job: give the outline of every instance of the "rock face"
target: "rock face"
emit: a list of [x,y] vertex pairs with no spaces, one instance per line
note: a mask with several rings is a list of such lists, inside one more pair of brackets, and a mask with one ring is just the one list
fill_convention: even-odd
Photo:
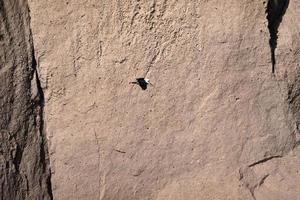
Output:
[[43,93],[39,84],[34,56],[31,34],[29,24],[28,4],[24,1],[14,0],[0,0],[0,102],[0,184],[0,200],[15,200],[51,199],[52,195],[50,179],[48,152],[43,127]]
[[[225,200],[240,199],[273,200],[285,199],[298,200],[300,193],[300,137],[299,133],[300,113],[300,66],[299,1],[269,0],[229,0],[225,1],[213,0],[188,1],[176,0],[121,1],[101,0],[70,1],[66,0],[29,0],[33,39],[41,86],[45,95],[44,122],[50,145],[51,180],[54,199],[145,200],[220,199]],[[145,91],[136,84],[129,84],[137,78],[149,78],[152,84]],[[23,52],[33,52],[29,41],[21,37],[29,37],[30,33],[26,31],[20,38],[26,48],[13,47]],[[30,105],[30,97],[17,96],[24,101],[20,109]],[[26,64],[32,63],[32,57],[17,57],[25,59]],[[13,83],[10,87],[16,91],[20,91]],[[28,72],[33,78],[34,68]],[[26,114],[17,116],[27,119]],[[22,34],[20,30],[12,34]],[[1,91],[7,88],[1,86]]]

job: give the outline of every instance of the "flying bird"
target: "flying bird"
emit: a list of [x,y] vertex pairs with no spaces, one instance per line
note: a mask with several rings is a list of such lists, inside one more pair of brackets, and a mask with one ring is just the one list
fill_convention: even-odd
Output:
[[153,85],[148,78],[136,78],[136,81],[132,82],[129,83],[134,84],[136,84],[140,86],[143,90],[146,90],[148,85],[149,84],[153,86]]

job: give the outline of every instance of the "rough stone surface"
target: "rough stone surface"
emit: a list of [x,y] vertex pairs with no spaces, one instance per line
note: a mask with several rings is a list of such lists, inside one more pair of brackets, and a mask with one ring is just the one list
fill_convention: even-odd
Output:
[[36,73],[36,64],[34,58],[32,39],[30,31],[29,22],[30,21],[27,2],[20,0],[0,0],[0,118],[0,200],[23,200],[52,199],[49,165],[45,136],[43,130],[43,95]]
[[[89,0],[81,1],[59,0],[29,0],[35,54],[40,71],[41,85],[45,94],[45,112],[46,132],[50,141],[50,158],[54,199],[88,199],[110,200],[120,199],[162,200],[201,199],[216,200],[247,199],[266,200],[283,199],[298,200],[300,195],[300,152],[299,148],[300,98],[300,48],[299,19],[300,1],[290,1],[283,18],[273,21],[271,29],[266,14],[268,2],[261,0],[193,0],[189,1],[181,0]],[[145,76],[154,84],[145,90],[128,82]],[[274,52],[276,65],[273,69],[269,37],[277,31],[278,38]],[[278,13],[269,14],[270,18],[276,17]]]

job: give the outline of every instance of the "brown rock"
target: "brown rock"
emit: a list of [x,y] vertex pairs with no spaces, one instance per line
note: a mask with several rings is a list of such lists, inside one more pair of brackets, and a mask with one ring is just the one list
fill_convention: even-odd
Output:
[[0,102],[0,200],[48,199],[52,198],[48,157],[45,135],[43,129],[43,96],[37,75],[36,66],[33,54],[32,36],[30,32],[28,6],[25,1],[11,0],[0,0]]
[[[299,154],[300,90],[299,73],[300,53],[298,1],[271,3],[275,0],[184,1],[180,0],[123,1],[97,0],[80,1],[42,0],[29,0],[33,38],[41,83],[45,96],[44,120],[47,124],[46,131],[50,140],[50,156],[54,199],[98,199],[102,200],[129,199],[145,200],[218,199],[251,199],[262,200],[285,199],[298,200],[300,193]],[[144,90],[132,83],[137,78],[149,78],[152,84]]]

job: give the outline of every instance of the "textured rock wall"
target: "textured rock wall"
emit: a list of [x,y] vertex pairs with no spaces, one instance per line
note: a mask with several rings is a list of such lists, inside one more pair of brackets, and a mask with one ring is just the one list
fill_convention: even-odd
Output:
[[[172,0],[131,1],[127,0],[90,0],[80,1],[58,0],[30,0],[33,34],[37,60],[40,67],[41,84],[45,92],[45,111],[46,131],[51,142],[50,150],[53,191],[55,199],[201,199],[298,199],[300,182],[299,163],[299,79],[300,48],[299,37],[299,1],[291,1],[284,9],[286,14],[269,2],[261,0],[202,0],[198,1]],[[154,85],[145,90],[128,83],[138,77],[148,77]]]
[[43,94],[37,77],[36,64],[34,56],[31,34],[29,24],[30,19],[29,15],[27,2],[22,0],[0,0],[0,117],[0,200],[26,199],[30,200],[37,199],[51,199],[52,195],[51,188],[48,155],[45,137],[43,129]]

